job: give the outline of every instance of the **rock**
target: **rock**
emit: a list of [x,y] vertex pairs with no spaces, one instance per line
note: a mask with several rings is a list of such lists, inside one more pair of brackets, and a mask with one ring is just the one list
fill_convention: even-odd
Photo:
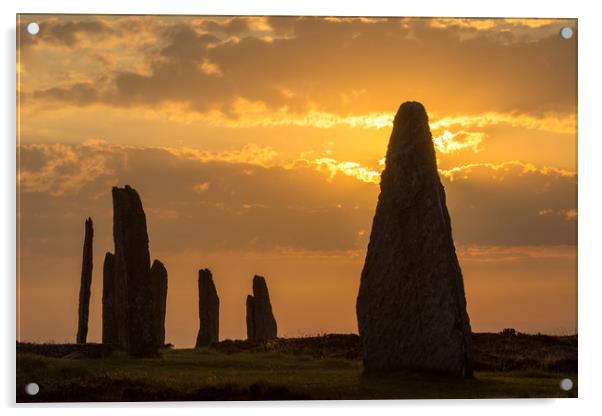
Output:
[[112,253],[108,252],[105,255],[103,266],[103,286],[102,309],[102,344],[109,344],[118,345],[117,323],[115,313],[115,257]]
[[[256,341],[265,341],[277,338],[277,325],[273,314],[266,282],[264,277],[255,275],[253,279],[253,297],[247,297],[247,332],[249,340]],[[252,304],[252,312],[250,313],[249,309]],[[250,320],[253,325],[248,325]]]
[[153,301],[153,321],[155,326],[154,330],[155,336],[155,343],[157,348],[163,348],[165,344],[165,322],[166,308],[168,276],[167,271],[162,262],[158,260],[154,260],[150,272],[152,285]]
[[79,297],[78,316],[78,328],[76,338],[77,344],[85,344],[87,340],[89,312],[89,305],[91,293],[91,286],[93,263],[93,223],[91,218],[85,219],[85,232],[83,248],[83,253],[81,277]]
[[255,336],[254,317],[254,298],[252,295],[248,295],[246,299],[246,313],[247,335],[247,340],[254,340]]
[[426,112],[421,103],[407,102],[401,106],[395,118],[386,156],[386,167],[381,176],[380,192],[356,303],[359,331],[362,344],[365,371],[382,371],[402,369],[418,369],[448,373],[464,377],[472,377],[472,343],[461,270],[456,255],[444,190],[438,174],[434,149]]
[[152,283],[150,272],[150,257],[146,218],[139,195],[134,189],[127,185],[123,188],[116,187],[112,188],[114,217],[113,231],[115,247],[115,262],[114,312],[117,319],[117,332],[118,344],[126,349],[130,355],[138,357],[155,356],[157,352],[155,330]]
[[206,347],[219,341],[219,307],[220,303],[216,288],[213,281],[212,275],[209,269],[199,270],[198,284],[199,294],[199,315],[200,325],[195,348]]

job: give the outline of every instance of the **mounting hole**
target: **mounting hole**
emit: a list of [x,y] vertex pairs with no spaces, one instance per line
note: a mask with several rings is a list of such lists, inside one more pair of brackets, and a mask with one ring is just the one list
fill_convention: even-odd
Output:
[[38,24],[34,22],[29,22],[26,27],[27,31],[30,35],[35,35],[39,33],[40,28]]
[[574,33],[572,28],[568,26],[564,26],[566,27],[562,27],[560,31],[560,35],[562,38],[567,40],[572,38]]
[[569,378],[565,378],[560,381],[560,388],[564,391],[570,391],[573,387],[573,383],[571,379]]
[[31,395],[29,396],[34,396],[38,394],[40,389],[39,385],[36,383],[29,383],[25,386],[25,390],[26,394]]

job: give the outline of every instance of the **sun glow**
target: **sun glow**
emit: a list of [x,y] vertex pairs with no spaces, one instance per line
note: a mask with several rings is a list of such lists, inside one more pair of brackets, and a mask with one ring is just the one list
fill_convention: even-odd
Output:
[[322,158],[318,159],[315,159],[312,163],[319,172],[324,170],[328,172],[331,180],[338,172],[355,178],[363,182],[378,184],[380,183],[380,172],[372,169],[361,166],[359,163],[348,161],[344,161],[340,162],[331,158]]
[[434,144],[438,152],[445,153],[450,153],[456,151],[467,149],[470,149],[475,152],[479,151],[479,146],[485,137],[485,134],[481,132],[460,131],[453,133],[448,130],[444,130],[443,133],[437,136],[433,137]]

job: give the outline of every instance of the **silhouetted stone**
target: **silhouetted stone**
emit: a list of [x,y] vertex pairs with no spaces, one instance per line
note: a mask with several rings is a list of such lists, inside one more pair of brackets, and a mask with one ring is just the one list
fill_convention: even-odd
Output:
[[89,305],[91,293],[91,286],[93,263],[93,223],[91,218],[85,219],[85,232],[83,248],[82,268],[79,297],[78,316],[78,328],[76,338],[77,344],[85,344],[87,340],[89,312]]
[[[265,341],[277,338],[277,325],[273,314],[266,282],[264,277],[256,275],[253,279],[253,295],[251,299],[247,296],[247,332],[249,340],[258,341]],[[252,315],[252,325],[249,325],[250,315]],[[252,304],[252,314],[249,313],[250,304]]]
[[248,295],[246,299],[246,314],[247,336],[247,340],[254,340],[255,336],[254,317],[254,299],[252,295]]
[[168,276],[167,271],[162,262],[158,260],[154,260],[150,272],[152,284],[153,296],[153,313],[154,330],[157,348],[163,348],[165,344],[165,326],[166,304],[167,296]]
[[152,356],[157,354],[155,331],[152,283],[150,273],[150,260],[146,222],[146,218],[139,195],[134,189],[127,185],[123,188],[112,188],[114,216],[113,232],[115,245],[115,280],[114,295],[115,315],[117,319],[117,332],[118,344],[126,349],[131,356]]
[[472,343],[461,270],[456,255],[444,190],[438,174],[434,148],[425,110],[421,103],[407,102],[401,106],[395,118],[386,156],[386,166],[381,177],[381,190],[374,219],[357,301],[358,324],[362,345],[365,371],[377,371],[409,368],[439,371],[467,377],[472,376]]
[[115,257],[112,253],[108,252],[105,255],[103,266],[103,286],[102,309],[102,344],[109,344],[118,345],[118,334],[117,323],[115,313]]
[[198,284],[199,294],[199,314],[200,326],[195,347],[206,347],[219,341],[219,299],[216,288],[213,281],[212,275],[209,269],[199,270]]

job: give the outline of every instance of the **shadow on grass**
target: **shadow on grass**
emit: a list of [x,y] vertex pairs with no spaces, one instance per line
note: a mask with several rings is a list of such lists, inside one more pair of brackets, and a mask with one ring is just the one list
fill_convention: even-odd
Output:
[[[408,371],[400,371],[392,373],[362,373],[359,378],[359,384],[364,396],[373,398],[392,399],[455,399],[488,398],[525,398],[550,397],[554,398],[577,397],[577,385],[572,391],[566,392],[561,390],[559,384],[562,377],[558,374],[553,374],[541,371],[522,371],[503,373],[496,372],[486,373],[476,373],[474,378],[466,379],[437,374],[423,373]],[[575,374],[571,377],[575,382],[577,378]]]

